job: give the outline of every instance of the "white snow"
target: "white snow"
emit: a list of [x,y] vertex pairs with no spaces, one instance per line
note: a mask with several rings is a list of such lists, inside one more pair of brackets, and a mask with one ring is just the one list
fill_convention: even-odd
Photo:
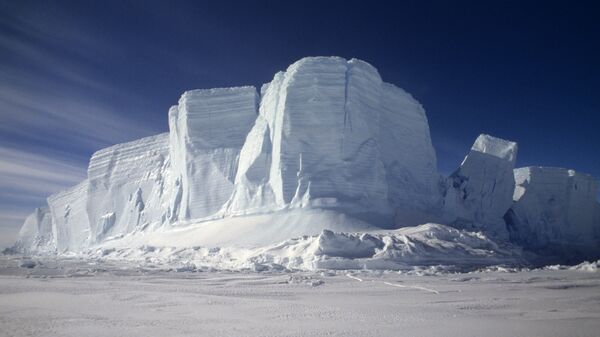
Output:
[[[332,211],[295,210],[291,212],[284,212],[275,217],[271,214],[250,216],[210,221],[173,230],[131,234],[122,238],[106,241],[76,255],[88,259],[105,259],[129,261],[136,261],[142,265],[149,263],[156,265],[186,265],[195,268],[211,268],[221,270],[324,270],[331,269],[394,270],[409,269],[415,266],[442,265],[452,269],[465,270],[492,264],[515,264],[521,261],[520,251],[512,246],[500,246],[480,233],[469,232],[437,224],[426,224],[415,227],[407,227],[396,230],[379,230],[357,220],[352,224],[351,219]],[[357,232],[341,232],[353,227]]]
[[595,336],[600,329],[600,306],[598,300],[600,273],[574,270],[479,271],[470,273],[431,273],[426,276],[418,276],[416,271],[403,272],[333,271],[299,273],[268,273],[212,272],[200,269],[196,270],[181,265],[169,271],[107,261],[57,260],[52,259],[26,260],[0,258],[0,335],[13,336],[254,336],[425,336],[545,336],[549,337],[578,336]]
[[516,161],[517,151],[517,143],[506,140],[501,139],[484,134],[481,134],[476,140],[473,145],[471,150],[476,152],[483,153],[514,163]]

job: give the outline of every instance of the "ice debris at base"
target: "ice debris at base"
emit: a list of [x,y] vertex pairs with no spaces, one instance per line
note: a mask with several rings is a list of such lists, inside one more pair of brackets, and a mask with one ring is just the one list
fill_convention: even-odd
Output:
[[585,272],[594,273],[598,272],[598,267],[600,264],[600,260],[596,260],[598,261],[588,262],[590,261],[585,261],[579,264],[573,266],[563,265],[550,265],[545,267],[544,269],[551,270],[569,270]]
[[[183,255],[196,242],[201,259],[233,253],[237,261],[263,261],[297,269],[329,267],[398,268],[403,264],[459,263],[459,259],[477,264],[487,259],[488,264],[514,256],[496,248],[516,243],[529,250],[555,253],[561,256],[594,257],[600,255],[600,207],[596,199],[597,184],[594,178],[565,169],[531,168],[515,169],[517,143],[481,134],[458,169],[449,178],[439,175],[425,111],[419,102],[400,88],[384,82],[376,69],[366,62],[335,57],[308,57],[295,62],[258,90],[253,86],[187,91],[169,111],[169,132],[99,150],[91,157],[87,179],[77,186],[49,197],[46,204],[25,220],[15,250],[31,254],[59,253],[64,254],[98,251],[107,256],[133,254],[133,247],[174,247],[171,256]],[[409,227],[430,222],[444,224],[425,227]],[[401,228],[402,234],[381,231]],[[144,253],[150,257],[155,250]]]
[[[248,248],[234,246],[218,247],[181,245],[175,246],[149,245],[141,241],[131,240],[124,238],[122,242],[114,242],[103,248],[92,248],[79,255],[89,259],[125,260],[143,265],[169,265],[188,270],[211,268],[222,270],[251,270],[255,271],[278,270],[338,270],[342,269],[393,270],[402,270],[409,269],[413,266],[433,266],[442,265],[457,268],[472,268],[486,266],[492,264],[514,264],[520,262],[520,253],[512,247],[501,247],[480,233],[458,230],[451,227],[437,224],[425,224],[414,227],[407,227],[391,231],[379,231],[368,233],[342,233],[324,230],[318,235],[304,236],[288,239],[278,243],[258,247]],[[170,236],[171,242],[183,242],[181,237],[191,235],[199,231],[185,231]]]

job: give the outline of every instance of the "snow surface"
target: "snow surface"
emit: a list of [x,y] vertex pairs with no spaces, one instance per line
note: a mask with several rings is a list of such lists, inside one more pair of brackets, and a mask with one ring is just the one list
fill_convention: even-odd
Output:
[[481,134],[456,172],[446,179],[436,171],[436,158],[424,109],[410,94],[383,80],[376,69],[364,61],[334,57],[307,57],[292,64],[257,91],[253,86],[186,91],[169,111],[169,132],[98,150],[90,160],[87,179],[75,187],[48,197],[47,204],[34,212],[25,222],[14,251],[63,256],[126,258],[180,261],[183,256],[217,268],[274,268],[310,270],[328,268],[402,269],[405,265],[438,263],[475,266],[505,262],[518,263],[524,257],[514,242],[529,250],[560,246],[556,254],[572,257],[568,247],[576,247],[578,257],[600,257],[600,206],[595,198],[596,182],[593,178],[566,170],[551,171],[518,170],[513,173],[517,152],[517,143]]
[[[165,266],[183,264],[196,268],[210,268],[220,270],[313,270],[336,269],[399,270],[416,266],[444,265],[450,268],[470,269],[491,264],[521,264],[520,250],[510,246],[500,246],[480,233],[468,232],[437,224],[426,224],[415,227],[407,227],[396,230],[374,230],[364,224],[356,223],[355,228],[363,231],[354,233],[335,232],[322,226],[306,225],[317,219],[327,219],[327,228],[348,228],[348,223],[343,221],[345,217],[335,220],[336,212],[306,214],[303,210],[301,217],[292,217],[286,212],[280,222],[273,223],[272,217],[264,215],[214,221],[175,230],[128,236],[121,239],[110,241],[76,255],[86,259],[105,259],[129,261],[137,261],[143,265],[149,262]],[[264,226],[269,226],[264,233],[260,228]],[[274,238],[281,239],[276,243],[270,243]],[[313,235],[305,235],[309,231]]]
[[169,270],[106,261],[0,258],[0,335],[9,336],[325,336],[479,336],[595,336],[600,329],[600,274],[580,266],[573,267],[559,266],[544,270],[517,270],[498,267],[466,273],[441,273],[434,268],[416,269],[404,272],[328,271],[317,273],[276,273],[212,272],[175,266]]

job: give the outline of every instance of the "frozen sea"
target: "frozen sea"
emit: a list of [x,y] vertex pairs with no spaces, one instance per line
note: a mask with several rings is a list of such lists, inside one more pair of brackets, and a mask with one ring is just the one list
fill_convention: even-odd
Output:
[[600,332],[600,273],[593,270],[510,270],[499,268],[463,273],[440,273],[430,269],[405,272],[331,271],[315,272],[254,272],[195,270],[141,267],[120,262],[53,259],[30,260],[14,256],[0,257],[0,335],[5,336],[375,336],[598,336]]

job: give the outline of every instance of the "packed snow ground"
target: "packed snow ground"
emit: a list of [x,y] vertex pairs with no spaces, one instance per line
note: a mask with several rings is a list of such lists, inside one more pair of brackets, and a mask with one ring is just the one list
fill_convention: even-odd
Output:
[[117,261],[86,261],[75,259],[53,259],[31,260],[13,256],[0,258],[0,336],[320,336],[595,336],[600,330],[600,275],[597,271],[598,262],[583,264],[574,268],[555,266],[544,269],[519,271],[495,268],[467,273],[439,273],[435,268],[415,269],[408,272],[338,271],[306,272],[269,272],[263,273],[192,271],[143,268]]

